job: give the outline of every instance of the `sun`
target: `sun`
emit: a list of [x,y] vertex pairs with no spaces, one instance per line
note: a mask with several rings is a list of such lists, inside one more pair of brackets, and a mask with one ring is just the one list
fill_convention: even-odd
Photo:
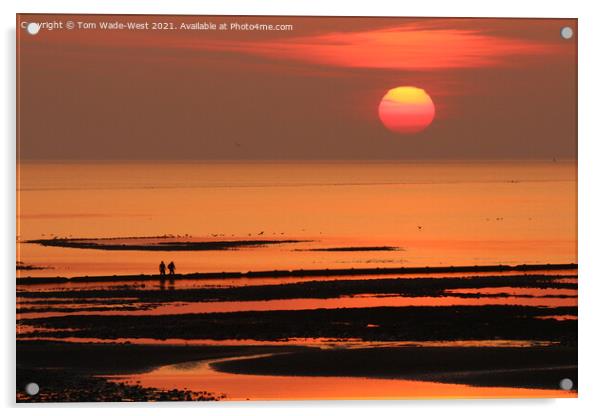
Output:
[[414,134],[424,130],[431,124],[435,116],[435,106],[430,96],[422,89],[411,86],[401,86],[389,90],[381,100],[378,110],[379,117],[384,126],[391,131],[400,134]]

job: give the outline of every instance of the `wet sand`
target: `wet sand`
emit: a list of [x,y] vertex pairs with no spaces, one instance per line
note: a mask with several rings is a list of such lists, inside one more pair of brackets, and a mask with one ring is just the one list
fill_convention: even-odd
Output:
[[290,338],[328,337],[333,338],[360,338],[367,341],[380,340],[390,341],[399,340],[517,339],[561,341],[567,343],[575,343],[577,336],[577,320],[565,320],[561,321],[539,318],[563,315],[577,315],[577,307],[543,308],[539,307],[486,305],[480,306],[389,307],[267,311],[168,315],[71,315],[41,318],[20,319],[17,324],[38,327],[30,336],[47,337],[79,337],[113,339],[119,338],[196,339],[202,338],[217,339],[280,340]]
[[[327,376],[300,376],[258,375],[222,372],[215,369],[219,365],[238,359],[238,357],[186,363],[182,365],[169,365],[160,367],[148,373],[109,378],[114,381],[125,382],[130,385],[138,383],[159,388],[170,386],[181,388],[187,386],[208,388],[213,391],[221,391],[225,400],[369,400],[457,398],[526,398],[576,397],[576,391],[563,391],[558,389],[489,387],[473,385],[392,378],[352,377],[331,375]],[[359,365],[370,366],[369,362],[362,361]],[[245,358],[260,359],[266,355]]]
[[[173,386],[157,387],[142,386],[136,383],[125,383],[109,380],[98,376],[110,374],[134,374],[149,371],[158,366],[195,360],[214,359],[220,357],[236,356],[279,351],[295,351],[294,347],[233,346],[199,346],[195,347],[90,343],[75,343],[32,341],[18,341],[16,346],[17,356],[17,402],[100,402],[139,401],[214,401],[224,399],[223,395],[195,386],[183,386],[177,389]],[[40,387],[40,393],[34,397],[24,393],[24,386],[30,382],[36,382]]]
[[[56,247],[80,249],[115,251],[159,251],[163,252],[182,251],[205,251],[230,250],[239,248],[258,247],[279,244],[288,244],[306,242],[305,240],[295,240],[289,239],[269,240],[265,239],[259,240],[238,240],[230,241],[226,240],[218,241],[184,241],[165,236],[166,237],[137,237],[115,238],[94,238],[90,239],[76,238],[60,238],[29,240],[23,242],[29,244],[37,244],[46,247]],[[149,239],[151,241],[142,242]]]
[[[42,385],[55,401],[96,401],[108,397],[114,400],[200,400],[373,399],[388,399],[433,397],[433,391],[439,397],[576,397],[576,390],[566,392],[558,389],[558,381],[566,376],[576,381],[576,348],[559,346],[541,347],[409,347],[342,349],[324,349],[303,347],[237,346],[198,346],[109,344],[20,341],[17,345],[18,381],[22,383],[33,377],[46,383]],[[92,387],[88,396],[76,393],[72,387],[75,383]],[[63,384],[51,381],[58,371],[62,373]]]
[[[480,397],[576,397],[576,390],[567,392],[557,389],[561,378],[577,379],[577,277],[574,265],[553,265],[549,266],[493,266],[461,272],[465,268],[433,268],[434,272],[411,268],[384,270],[333,271],[324,277],[324,270],[243,273],[225,283],[221,274],[167,284],[127,281],[133,276],[118,276],[106,282],[80,280],[18,285],[18,320],[17,369],[19,383],[32,379],[46,380],[48,391],[37,399],[49,401],[140,400],[197,400],[374,399]],[[75,387],[80,383],[95,393],[85,396]],[[19,391],[17,400],[30,400]],[[65,376],[56,382],[56,370]],[[214,278],[222,285],[210,285]]]
[[[181,274],[177,276],[181,279],[195,279],[254,278],[307,277],[336,276],[410,274],[453,273],[498,272],[518,271],[522,272],[537,271],[560,271],[577,270],[578,265],[570,262],[565,264],[553,264],[491,265],[455,266],[427,267],[402,267],[380,268],[353,268],[319,269],[275,270],[252,271],[246,272],[209,272]],[[155,281],[159,277],[155,275],[136,274],[138,275],[85,276],[78,276],[69,278],[57,276],[49,277],[21,277],[16,279],[17,285],[84,282],[139,281]]]
[[279,347],[255,345],[237,346],[204,346],[168,345],[137,345],[125,343],[79,343],[55,341],[17,341],[17,367],[22,368],[43,368],[47,367],[60,368],[78,372],[98,375],[103,374],[125,374],[145,372],[161,365],[216,358],[279,352],[291,352],[307,348],[294,346],[286,347]]
[[469,347],[458,348],[450,347],[410,347],[322,350],[301,351],[282,354],[223,361],[213,364],[213,368],[219,371],[241,374],[262,375],[359,377],[416,380],[480,386],[555,389],[562,378],[577,380],[577,350],[573,347],[552,346],[527,348]]

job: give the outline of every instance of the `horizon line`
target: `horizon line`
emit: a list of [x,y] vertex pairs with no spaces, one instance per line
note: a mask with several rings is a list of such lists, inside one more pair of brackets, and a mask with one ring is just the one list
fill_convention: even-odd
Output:
[[356,163],[360,162],[367,163],[426,163],[430,162],[453,163],[498,162],[502,163],[515,162],[538,162],[555,163],[578,162],[578,158],[564,157],[546,158],[457,158],[391,159],[296,159],[196,159],[118,159],[41,159],[17,158],[15,163],[47,163],[51,164],[60,163],[68,164],[79,163],[177,163],[185,164],[194,163],[264,163],[280,163],[284,164],[293,163]]

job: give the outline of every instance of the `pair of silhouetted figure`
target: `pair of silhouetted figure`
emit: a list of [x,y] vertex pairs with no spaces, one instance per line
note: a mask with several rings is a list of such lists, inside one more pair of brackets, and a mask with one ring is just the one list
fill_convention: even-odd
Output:
[[175,271],[176,267],[173,261],[172,261],[166,266],[164,262],[165,261],[161,261],[159,268],[161,278],[165,277],[166,271],[166,267],[169,271],[170,278],[171,278],[175,275]]

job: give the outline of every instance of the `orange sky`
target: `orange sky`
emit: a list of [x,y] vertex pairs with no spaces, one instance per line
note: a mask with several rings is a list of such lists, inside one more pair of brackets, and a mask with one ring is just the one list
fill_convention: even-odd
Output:
[[[177,160],[204,159],[236,160],[325,159],[539,159],[576,158],[576,39],[564,40],[558,35],[562,26],[578,27],[575,19],[464,19],[166,16],[103,16],[19,15],[21,21],[144,22],[240,22],[294,25],[293,31],[159,31],[43,30],[34,37],[18,29],[19,103],[20,154],[23,159],[66,160],[102,159]],[[404,84],[424,89],[434,101],[437,115],[431,127],[408,138],[387,130],[378,119],[378,103],[387,90]]]

